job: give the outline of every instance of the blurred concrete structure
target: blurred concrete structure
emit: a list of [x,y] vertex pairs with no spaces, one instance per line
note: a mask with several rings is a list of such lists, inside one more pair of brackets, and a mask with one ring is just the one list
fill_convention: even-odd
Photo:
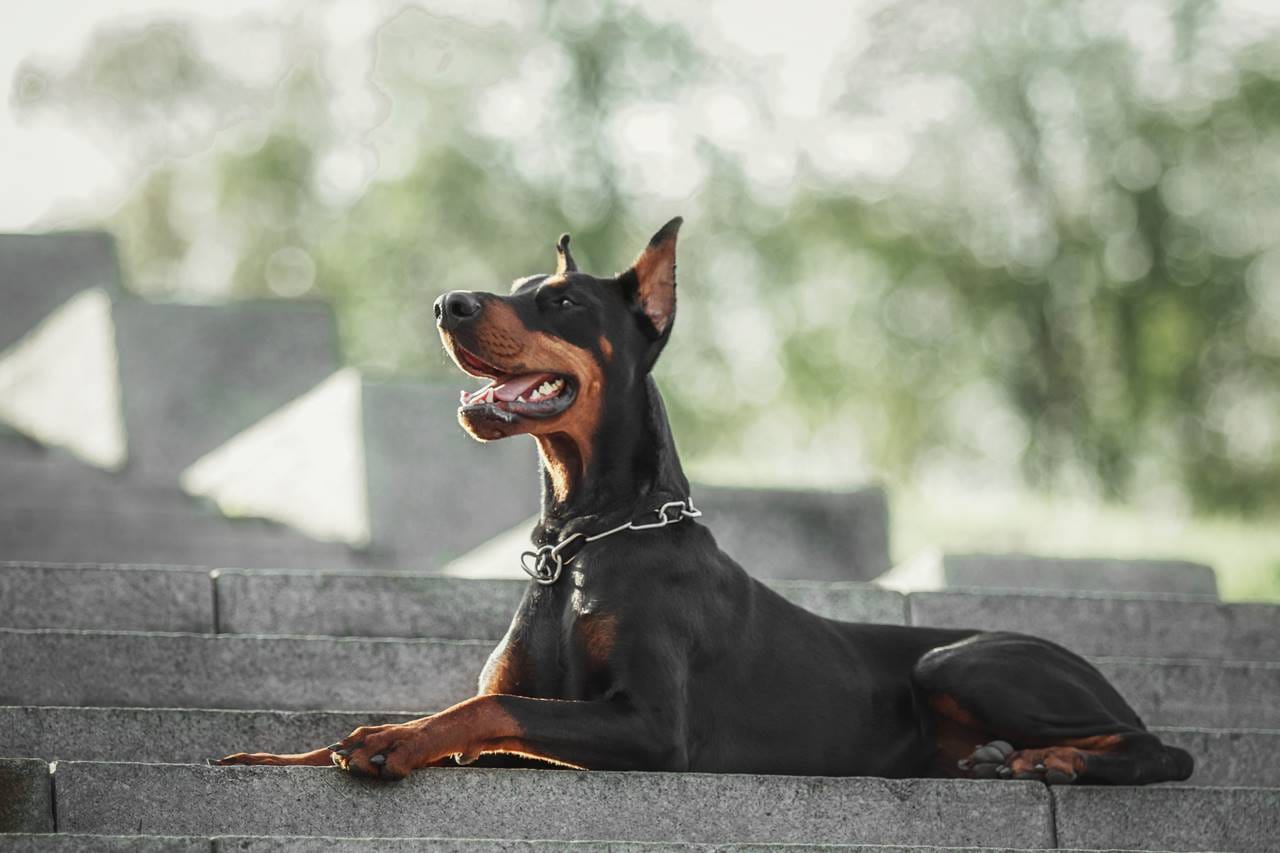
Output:
[[[51,335],[12,381],[28,392],[38,385],[38,418],[12,412],[8,424],[24,434],[0,432],[0,475],[21,487],[0,493],[0,554],[9,559],[256,567],[407,570],[436,570],[461,557],[490,576],[516,576],[539,489],[535,452],[527,439],[481,445],[467,438],[455,424],[456,387],[453,383],[371,380],[341,367],[332,315],[324,304],[293,301],[198,305],[152,303],[122,293],[111,241],[105,234],[12,235],[0,238],[0,297],[8,309],[0,320],[0,369],[33,328],[53,323]],[[723,548],[764,578],[868,580],[889,568],[887,500],[879,488],[852,493],[789,492],[697,486],[694,492]],[[46,350],[69,352],[74,371],[44,374],[28,363]],[[67,408],[99,384],[112,385],[86,416]],[[72,299],[95,299],[73,325],[58,320]],[[111,351],[74,352],[87,326]],[[506,530],[497,550],[472,551]],[[47,422],[62,432],[51,442]],[[30,405],[11,392],[16,408]]]

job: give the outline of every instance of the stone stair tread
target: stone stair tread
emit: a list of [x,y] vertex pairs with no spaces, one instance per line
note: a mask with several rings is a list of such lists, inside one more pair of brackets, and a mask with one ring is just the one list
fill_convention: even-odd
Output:
[[[421,639],[189,634],[155,632],[0,629],[0,704],[308,709],[436,710],[474,694],[476,680],[493,644],[486,640]],[[1090,660],[1112,681],[1149,725],[1280,728],[1280,708],[1273,700],[1280,692],[1280,662],[1095,657]]]
[[[845,620],[1020,631],[1047,637],[1084,654],[1263,660],[1280,660],[1280,604],[1228,603],[1193,595],[965,590],[900,594],[869,583],[791,580],[767,582],[789,599],[822,615]],[[499,639],[528,583],[521,580],[455,578],[418,572],[228,568],[216,570],[210,583],[217,598],[218,629],[225,633],[272,633],[341,636],[425,637]],[[173,574],[151,574],[155,589],[146,590],[148,608],[134,606],[142,582],[134,566],[0,562],[0,626],[137,630],[209,630],[211,599],[193,594],[195,579]],[[51,595],[62,596],[60,606],[47,606],[41,601]]]
[[309,709],[322,707],[392,711],[445,707],[474,694],[478,676],[493,644],[487,641],[224,635],[149,632],[0,629],[0,703],[63,705]]
[[[141,836],[58,833],[0,836],[0,850],[9,853],[79,853],[89,850],[99,853],[318,853],[377,850],[392,853],[429,850],[438,853],[516,853],[520,851],[599,851],[603,853],[765,853],[821,853],[825,851],[843,851],[847,853],[1028,853],[1029,848],[954,847],[850,844],[727,843],[692,844],[677,842],[638,842],[595,840],[584,841],[425,837],[407,838],[380,836],[350,837],[318,836]],[[1107,853],[1153,853],[1149,851],[1113,850]],[[1056,848],[1062,853],[1082,853]]]
[[0,625],[7,628],[158,631],[214,633],[214,593],[208,569],[182,566],[104,566],[93,564],[32,564],[0,563]]
[[1280,660],[1280,605],[1256,603],[1221,603],[1196,596],[1078,593],[955,591],[915,592],[908,597],[911,623],[944,627],[975,627],[1031,633],[1063,644],[1082,654],[1115,654],[1123,643],[1123,653],[1214,658]]
[[[218,570],[216,581],[220,629],[228,633],[307,629],[325,635],[369,636],[375,633],[404,637],[433,636],[501,639],[528,585],[528,580],[472,579],[401,573],[318,573],[275,571]],[[765,582],[786,598],[821,615],[848,620],[898,624],[905,624],[905,603],[899,594],[866,583],[773,580]]]
[[577,771],[449,769],[423,771],[395,786],[373,784],[322,768],[259,768],[115,763],[59,762],[55,771],[58,824],[61,831],[132,834],[386,835],[429,836],[715,842],[730,838],[745,842],[863,843],[1045,848],[1053,844],[1048,789],[1034,783],[988,784],[964,781],[649,773],[586,773]]
[[[0,731],[13,732],[16,736],[0,743],[0,757],[35,757],[47,760],[131,761],[166,763],[200,763],[206,759],[245,750],[285,753],[301,752],[336,740],[361,725],[401,722],[418,715],[370,711],[291,711],[52,706],[0,706]],[[1154,729],[1167,743],[1185,748],[1196,758],[1196,772],[1188,784],[1199,786],[1255,786],[1280,788],[1280,730],[1265,730],[1168,727]]]

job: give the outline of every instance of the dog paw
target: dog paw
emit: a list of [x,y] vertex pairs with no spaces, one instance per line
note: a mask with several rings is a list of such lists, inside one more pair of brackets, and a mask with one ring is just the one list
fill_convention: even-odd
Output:
[[1017,750],[1007,742],[999,740],[977,747],[970,756],[958,762],[958,767],[975,778],[1004,779],[1039,781],[1049,785],[1062,785],[1074,783],[1083,771],[1085,756],[1077,750],[1069,747],[1053,747],[1038,749]]
[[424,737],[422,729],[408,725],[385,725],[358,728],[345,738],[329,747],[331,761],[336,766],[356,776],[392,781],[402,780],[416,767],[421,766]]

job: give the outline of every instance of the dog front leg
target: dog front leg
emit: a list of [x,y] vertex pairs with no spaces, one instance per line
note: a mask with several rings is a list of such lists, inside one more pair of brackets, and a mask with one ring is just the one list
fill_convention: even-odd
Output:
[[685,769],[688,757],[677,736],[680,726],[672,713],[646,714],[619,700],[595,701],[554,700],[499,694],[477,696],[434,716],[399,725],[360,728],[332,748],[335,763],[357,775],[386,779],[401,779],[416,769],[431,766],[456,756],[460,763],[468,763],[483,754],[498,753],[516,755],[580,769]]

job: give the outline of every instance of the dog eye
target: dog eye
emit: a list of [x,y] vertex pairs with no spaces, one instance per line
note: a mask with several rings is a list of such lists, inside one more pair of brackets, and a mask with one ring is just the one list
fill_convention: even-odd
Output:
[[553,301],[553,305],[558,308],[568,308],[577,304],[568,296],[562,296]]

